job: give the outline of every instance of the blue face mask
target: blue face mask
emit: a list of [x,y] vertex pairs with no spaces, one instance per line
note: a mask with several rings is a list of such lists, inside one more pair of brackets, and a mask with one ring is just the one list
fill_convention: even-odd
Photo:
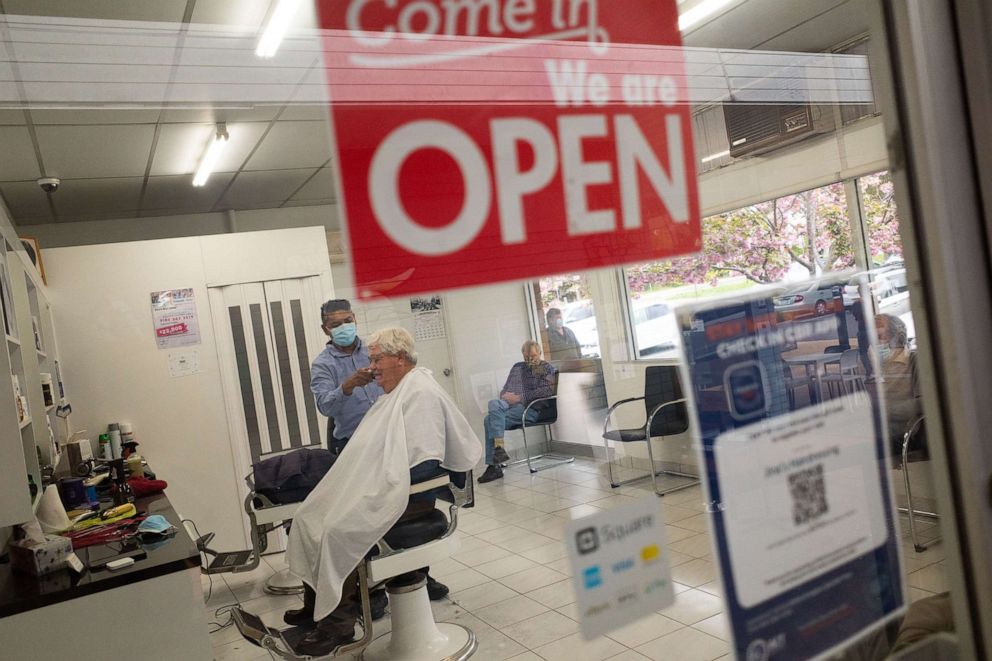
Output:
[[149,515],[137,528],[138,533],[152,533],[161,535],[165,535],[174,530],[174,526],[162,515]]
[[355,323],[345,323],[331,330],[331,338],[334,344],[343,347],[349,346],[355,341],[357,334],[357,327]]
[[562,318],[556,318],[554,322],[554,328],[559,330],[563,328],[564,324],[564,322]]

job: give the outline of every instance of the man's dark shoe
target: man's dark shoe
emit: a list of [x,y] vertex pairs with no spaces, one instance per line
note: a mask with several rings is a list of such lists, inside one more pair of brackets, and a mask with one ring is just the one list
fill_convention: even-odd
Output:
[[318,628],[315,628],[306,635],[296,646],[294,650],[298,655],[307,655],[316,657],[329,655],[337,647],[354,641],[354,632],[345,634],[325,632]]
[[503,447],[495,447],[494,452],[494,463],[499,464],[504,464],[509,462],[510,458],[509,456]]
[[283,619],[286,624],[293,626],[302,626],[314,624],[313,616],[314,612],[312,607],[305,606],[299,609],[293,609],[285,611]]
[[449,588],[428,575],[426,586],[429,598],[432,601],[436,601],[444,598],[449,592]]
[[478,480],[480,484],[489,482],[503,478],[503,469],[498,465],[489,465],[484,473]]
[[385,589],[374,590],[370,595],[370,602],[371,618],[374,622],[384,617],[388,600]]

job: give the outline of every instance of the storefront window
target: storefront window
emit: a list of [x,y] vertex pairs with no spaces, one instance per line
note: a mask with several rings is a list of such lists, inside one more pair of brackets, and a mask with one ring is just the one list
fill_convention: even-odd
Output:
[[[847,209],[842,183],[837,183],[704,218],[704,250],[697,256],[643,264],[625,270],[633,342],[637,358],[658,358],[677,355],[678,335],[670,307],[682,301],[742,292],[760,285],[803,281],[830,272],[852,267],[855,261]],[[822,315],[826,308],[817,308],[820,298],[805,296],[797,290],[794,304],[811,315]]]
[[567,274],[540,279],[536,284],[535,291],[538,322],[545,356],[550,360],[564,360],[582,358],[595,358],[600,356],[600,345],[595,311],[588,277],[580,274]]

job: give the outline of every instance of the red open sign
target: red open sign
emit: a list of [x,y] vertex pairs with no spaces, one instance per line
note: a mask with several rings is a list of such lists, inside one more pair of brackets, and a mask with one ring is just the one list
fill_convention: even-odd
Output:
[[656,259],[698,251],[702,247],[690,117],[675,0],[628,0],[608,4],[591,0],[319,0],[319,12],[324,41],[342,215],[346,220],[358,296],[400,295]]

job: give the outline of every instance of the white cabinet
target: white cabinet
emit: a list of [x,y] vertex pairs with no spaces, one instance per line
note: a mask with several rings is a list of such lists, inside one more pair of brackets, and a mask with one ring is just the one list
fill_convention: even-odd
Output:
[[[58,460],[58,444],[53,444],[49,424],[59,443],[64,442],[65,428],[56,416],[59,394],[57,371],[58,354],[50,308],[40,278],[18,243],[16,250],[4,236],[0,253],[0,303],[2,307],[6,351],[0,351],[0,375],[8,374],[15,378],[0,378],[0,465],[4,474],[0,484],[0,528],[30,520],[41,493],[40,464]],[[42,388],[43,374],[51,374],[50,396],[47,402]],[[32,500],[28,481],[37,485],[37,493]]]

